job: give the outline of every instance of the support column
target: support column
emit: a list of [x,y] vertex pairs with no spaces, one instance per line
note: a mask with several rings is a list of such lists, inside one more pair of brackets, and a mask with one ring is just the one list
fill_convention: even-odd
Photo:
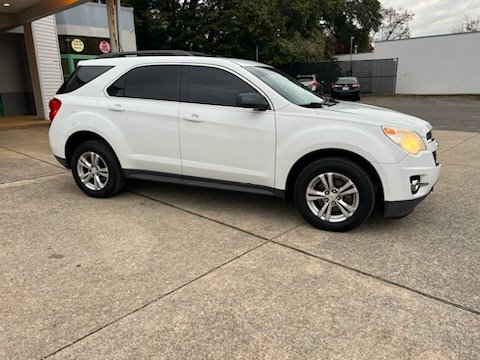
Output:
[[120,51],[119,37],[118,16],[119,16],[118,11],[116,4],[116,0],[106,0],[107,13],[107,17],[108,21],[110,37],[111,49],[112,52],[116,52]]
[[41,119],[48,119],[48,102],[56,93],[63,82],[63,78],[55,19],[55,15],[51,15],[24,25],[25,39],[28,61],[31,77],[37,115]]

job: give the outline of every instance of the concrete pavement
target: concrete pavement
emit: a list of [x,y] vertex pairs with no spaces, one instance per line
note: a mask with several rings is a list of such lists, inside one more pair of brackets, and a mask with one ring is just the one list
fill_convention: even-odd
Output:
[[0,132],[0,275],[0,358],[262,358],[360,358],[476,359],[480,350],[480,246],[478,242],[480,209],[476,184],[480,176],[477,150],[480,146],[480,134],[436,130],[441,146],[442,175],[434,193],[409,216],[399,220],[384,220],[378,214],[357,230],[344,234],[325,233],[312,228],[302,220],[292,204],[266,197],[154,183],[132,182],[124,192],[113,198],[102,200],[88,198],[76,186],[70,174],[58,167],[48,148],[45,128]]

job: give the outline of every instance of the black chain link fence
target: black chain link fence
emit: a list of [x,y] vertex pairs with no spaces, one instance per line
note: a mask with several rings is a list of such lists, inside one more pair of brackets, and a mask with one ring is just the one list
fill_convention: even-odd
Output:
[[398,59],[382,59],[380,60],[368,60],[342,61],[336,61],[316,63],[297,63],[279,67],[280,70],[296,78],[299,75],[310,75],[315,74],[318,81],[324,81],[324,93],[330,93],[330,84],[334,82],[338,77],[349,76],[355,76],[359,81],[362,93],[375,94],[395,94]]

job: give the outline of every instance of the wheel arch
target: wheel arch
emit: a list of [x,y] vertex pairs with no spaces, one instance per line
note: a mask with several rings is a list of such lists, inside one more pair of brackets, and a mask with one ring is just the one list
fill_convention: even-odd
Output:
[[89,131],[79,131],[72,134],[68,139],[65,145],[65,155],[67,167],[70,169],[71,167],[71,161],[75,148],[82,143],[92,140],[97,140],[103,142],[112,152],[117,160],[118,162],[118,158],[115,151],[105,138],[93,132]]
[[375,167],[365,158],[351,151],[340,149],[328,148],[330,149],[324,149],[313,151],[299,158],[291,168],[287,177],[285,192],[285,198],[288,200],[293,198],[294,185],[298,177],[304,168],[313,162],[328,157],[341,157],[350,160],[354,162],[365,170],[374,183],[375,189],[375,193],[377,201],[383,201],[384,197],[384,191],[381,179]]

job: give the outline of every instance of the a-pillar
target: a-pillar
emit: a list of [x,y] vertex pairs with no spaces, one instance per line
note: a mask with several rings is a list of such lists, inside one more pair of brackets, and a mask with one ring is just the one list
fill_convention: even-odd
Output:
[[49,100],[53,97],[63,82],[63,78],[56,25],[55,16],[51,15],[24,25],[25,40],[28,60],[33,90],[37,116],[42,119],[47,119],[49,110],[48,105]]

